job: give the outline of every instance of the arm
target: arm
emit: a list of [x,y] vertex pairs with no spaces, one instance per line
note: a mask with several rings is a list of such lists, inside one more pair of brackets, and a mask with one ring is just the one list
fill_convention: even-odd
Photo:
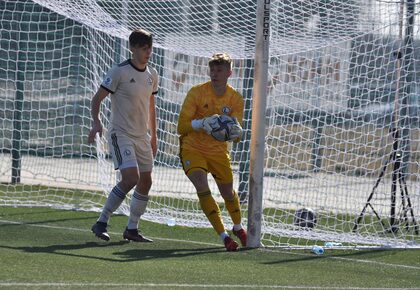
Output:
[[[235,94],[236,99],[234,103],[231,117],[236,118],[237,122],[238,121],[240,128],[239,132],[238,130],[238,135],[241,136],[242,136],[243,129],[242,131],[242,126],[244,111],[244,101],[242,96],[238,93]],[[241,139],[241,137],[239,137],[232,140],[234,142],[239,142]]]
[[157,122],[156,117],[155,100],[155,96],[153,93],[150,97],[149,110],[149,132],[151,136],[151,143],[153,154],[153,156],[156,156],[157,152],[157,129],[156,124]]
[[236,118],[241,126],[242,126],[244,111],[244,101],[242,96],[238,93],[237,92],[235,96],[236,98],[232,107],[232,113],[231,117],[232,117]]
[[196,113],[196,106],[194,102],[194,93],[191,89],[187,95],[184,101],[179,115],[178,124],[177,130],[179,135],[185,135],[194,130],[191,123]]
[[109,92],[102,87],[100,87],[92,99],[91,106],[91,114],[93,122],[92,123],[92,127],[89,134],[88,139],[88,143],[93,143],[95,140],[96,133],[99,133],[101,137],[102,135],[102,124],[99,118],[100,105],[103,100],[109,93]]
[[200,119],[196,119],[197,117],[197,105],[195,101],[196,91],[192,88],[188,93],[185,99],[181,109],[179,117],[177,130],[179,135],[185,135],[191,132],[195,131],[204,130],[208,134],[210,134],[214,126],[218,124],[216,121],[219,115],[216,114],[212,116]]

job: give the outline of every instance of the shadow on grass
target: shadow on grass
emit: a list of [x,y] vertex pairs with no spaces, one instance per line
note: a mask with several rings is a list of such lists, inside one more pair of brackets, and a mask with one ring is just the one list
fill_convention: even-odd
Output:
[[133,249],[127,250],[123,252],[113,254],[119,256],[125,261],[129,261],[134,260],[136,261],[141,260],[175,258],[180,258],[199,255],[215,253],[224,252],[226,251],[224,247],[210,247],[206,248],[182,249]]
[[366,258],[379,257],[396,253],[392,251],[385,249],[379,249],[377,250],[373,249],[371,250],[355,251],[338,254],[334,254],[332,253],[324,255],[317,255],[308,253],[308,255],[303,255],[296,256],[292,258],[287,258],[276,261],[262,263],[268,265],[284,263],[298,262],[316,260],[324,259],[345,258],[354,258],[361,257]]
[[[28,211],[27,208],[21,207],[19,208],[13,208],[18,212],[10,213],[8,212],[3,214],[2,216],[5,218],[9,216],[19,216],[26,215],[24,216],[31,215],[36,215],[50,213],[57,213],[57,211],[58,210],[54,209],[39,211]],[[31,207],[30,209],[32,209]]]
[[[224,247],[212,247],[188,249],[146,249],[142,248],[138,249],[131,249],[124,251],[118,251],[114,253],[99,251],[90,251],[98,255],[89,255],[69,252],[74,251],[88,249],[95,249],[117,247],[124,245],[133,244],[126,241],[119,241],[117,242],[110,242],[106,243],[102,242],[89,242],[77,244],[63,245],[61,244],[42,247],[16,247],[0,245],[0,248],[21,251],[26,253],[43,254],[51,254],[72,257],[92,259],[122,263],[136,261],[156,259],[179,258],[212,253],[225,252]],[[137,245],[150,245],[149,243],[145,244],[139,243],[133,243]]]
[[98,216],[97,214],[89,216],[76,218],[74,217],[64,218],[58,219],[54,219],[38,221],[29,222],[27,221],[22,221],[16,220],[18,221],[12,221],[8,224],[6,220],[2,223],[0,223],[0,227],[3,226],[13,226],[32,225],[36,225],[53,223],[60,222],[72,221],[83,220],[92,220],[92,224],[95,222]]

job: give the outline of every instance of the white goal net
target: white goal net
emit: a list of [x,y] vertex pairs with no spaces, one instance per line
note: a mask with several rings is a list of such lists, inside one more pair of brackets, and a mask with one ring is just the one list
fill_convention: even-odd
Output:
[[[418,81],[420,60],[420,4],[413,0],[270,0],[270,38],[266,119],[252,122],[266,122],[266,132],[262,229],[261,240],[264,246],[285,247],[306,247],[331,241],[352,247],[419,247],[420,197],[420,111],[420,86]],[[206,227],[211,226],[200,209],[194,189],[182,171],[178,156],[177,118],[186,92],[195,84],[208,80],[207,58],[216,52],[228,52],[235,60],[230,84],[244,96],[246,106],[243,125],[245,132],[243,140],[232,146],[234,185],[241,197],[245,224],[249,195],[248,189],[257,5],[256,0],[106,0],[6,0],[0,2],[0,179],[0,206],[40,206],[97,211],[101,209],[108,193],[118,179],[109,156],[105,138],[98,140],[97,146],[87,145],[87,136],[91,125],[90,102],[102,79],[111,66],[129,57],[126,40],[132,29],[143,28],[154,33],[154,48],[151,63],[161,76],[157,100],[159,148],[153,175],[152,200],[144,218],[163,223],[173,217],[179,225]],[[295,211],[309,207],[316,215],[315,227],[307,228],[294,222]],[[101,118],[106,126],[110,115],[110,104],[107,98],[101,109]],[[129,196],[119,211],[128,213]],[[222,201],[213,182],[211,188],[217,200]],[[223,215],[226,226],[232,227],[225,209]]]

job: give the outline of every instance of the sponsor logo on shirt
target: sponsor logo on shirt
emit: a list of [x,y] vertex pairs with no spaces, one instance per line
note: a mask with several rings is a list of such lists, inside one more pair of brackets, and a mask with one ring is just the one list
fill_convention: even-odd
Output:
[[133,77],[130,81],[130,83],[135,83],[136,82],[134,78]]
[[231,110],[228,106],[224,106],[222,109],[222,113],[226,115],[229,115],[231,111]]
[[112,78],[111,77],[107,77],[105,78],[103,83],[105,83],[103,84],[107,86],[111,85],[112,81]]

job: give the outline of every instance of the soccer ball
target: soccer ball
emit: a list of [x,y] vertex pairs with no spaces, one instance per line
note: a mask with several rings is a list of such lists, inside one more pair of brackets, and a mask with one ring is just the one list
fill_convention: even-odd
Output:
[[231,127],[236,124],[235,120],[234,120],[230,117],[225,115],[221,115],[217,117],[215,126],[214,127],[211,133],[211,136],[217,140],[222,142],[231,140]]
[[312,229],[316,226],[317,220],[315,212],[312,209],[308,208],[300,208],[302,209],[298,209],[295,213],[294,220],[294,225],[305,229]]

